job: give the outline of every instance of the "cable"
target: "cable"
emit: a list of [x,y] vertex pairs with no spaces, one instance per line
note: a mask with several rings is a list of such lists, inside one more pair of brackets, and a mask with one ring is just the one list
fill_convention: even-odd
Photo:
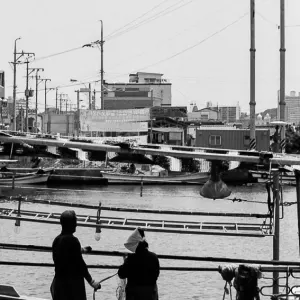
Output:
[[[234,21],[230,23],[224,27],[217,31],[193,45],[187,48],[186,48],[179,52],[171,56],[161,60],[157,62],[139,69],[146,69],[159,64],[165,62],[182,54],[196,47],[205,42],[211,38],[224,31],[228,28],[235,24],[245,17],[245,16],[249,14],[249,12],[246,13]],[[136,71],[132,71],[132,73],[137,72],[137,69]]]
[[56,53],[46,56],[42,57],[39,57],[33,60],[32,63],[34,63],[34,62],[49,58],[60,55],[71,52],[81,49],[82,49],[82,46],[78,47],[70,49],[60,52]]
[[119,31],[123,29],[129,25],[130,25],[139,19],[143,17],[160,6],[166,2],[170,0],[165,0],[163,1],[159,4],[155,6],[145,13],[138,17],[132,21],[117,29],[111,33],[106,36],[105,38],[107,38],[115,34]]
[[155,15],[148,18],[133,26],[128,28],[121,32],[117,33],[106,40],[109,40],[122,35],[141,26],[157,19],[158,18],[170,13],[187,5],[193,2],[195,0],[190,0],[190,2],[185,3],[180,6],[173,9],[174,10],[168,10],[172,7],[175,6],[185,0],[182,0],[178,2],[177,3],[170,6],[164,10]]

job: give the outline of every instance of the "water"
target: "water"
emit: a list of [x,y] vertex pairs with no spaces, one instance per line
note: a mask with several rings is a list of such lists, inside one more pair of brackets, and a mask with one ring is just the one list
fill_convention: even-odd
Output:
[[[84,191],[73,189],[67,190],[41,190],[35,193],[34,198],[97,205],[100,200],[103,206],[115,206],[150,209],[192,210],[197,211],[253,213],[267,213],[267,205],[256,203],[204,199],[199,194],[199,186],[144,186],[143,197],[140,197],[140,186],[107,186],[96,190],[91,187]],[[183,255],[192,256],[209,256],[252,259],[272,260],[272,237],[263,238],[235,237],[200,235],[180,235],[168,233],[156,233],[146,232],[147,239],[151,250],[159,254]],[[222,299],[224,282],[218,272],[184,272],[162,271],[158,280],[159,295],[160,299]],[[54,273],[53,268],[43,268],[16,266],[0,266],[0,282],[13,285],[22,294],[30,296],[51,299],[49,289]],[[53,240],[60,231],[61,226],[37,223],[22,222],[20,234],[14,234],[14,222],[0,219],[0,239],[2,243],[13,243],[51,246]],[[297,220],[296,205],[284,208],[284,218],[281,222],[280,260],[299,261],[298,251]],[[125,231],[103,229],[100,242],[94,241],[94,229],[78,227],[76,234],[83,246],[90,245],[94,250],[125,251],[123,244],[131,232]],[[102,211],[102,216],[123,216],[139,218],[215,221],[243,221],[256,222],[251,219],[232,218],[136,214]],[[22,261],[46,263],[52,263],[51,253],[28,252],[0,250],[0,261]],[[230,198],[266,201],[268,197],[263,186],[232,188],[233,192]],[[117,277],[104,282],[101,290],[96,295],[96,299],[116,299]],[[161,266],[217,267],[219,263],[160,260]],[[122,263],[122,258],[85,256],[86,264],[109,264],[118,265]],[[23,209],[51,212],[62,212],[66,207],[32,204],[23,204]],[[115,273],[115,270],[90,269],[91,276],[98,280]],[[296,201],[295,187],[284,187],[284,201]],[[83,209],[75,209],[77,214],[83,214],[96,215],[95,211]],[[8,202],[2,202],[1,207],[17,208],[17,203]],[[88,299],[92,299],[92,289],[86,284]]]

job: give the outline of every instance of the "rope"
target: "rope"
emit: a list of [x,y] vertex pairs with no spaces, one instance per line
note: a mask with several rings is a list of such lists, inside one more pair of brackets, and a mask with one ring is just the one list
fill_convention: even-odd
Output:
[[[157,254],[158,258],[164,260],[175,260],[192,261],[196,261],[232,263],[254,264],[265,265],[284,265],[299,266],[299,262],[287,261],[277,261],[242,259],[234,258],[212,257],[189,256],[167,255],[161,254]],[[9,250],[31,251],[48,252],[52,252],[52,248],[47,246],[22,245],[12,244],[8,244],[0,243],[0,249]],[[96,251],[94,250],[89,253],[83,255],[97,255],[106,256],[123,257],[128,254],[127,252],[109,251]],[[91,268],[112,268],[114,267],[103,265],[95,265]],[[5,264],[18,265],[18,262],[6,262],[0,261],[0,264]],[[41,265],[42,266],[52,266],[51,264]],[[25,262],[21,264],[26,264]]]
[[[185,215],[194,216],[215,216],[238,217],[244,217],[265,218],[270,216],[265,214],[247,213],[220,213],[210,212],[190,211],[168,210],[161,210],[141,209],[118,207],[113,207],[101,206],[101,210],[113,211],[124,212],[145,213],[160,214]],[[23,198],[25,203],[26,202],[52,205],[73,207],[89,209],[94,209],[98,210],[99,205],[91,205],[72,203],[73,202],[68,203],[57,201],[37,199],[33,199]],[[16,200],[19,201],[19,197],[5,197],[1,196],[0,199]],[[238,201],[237,199],[233,201]]]
[[[99,282],[100,284],[113,277],[117,275],[119,273],[115,273],[115,274],[109,276],[104,278],[105,279],[100,280]],[[94,289],[93,294],[93,300],[95,300],[95,295],[97,291],[98,290]]]

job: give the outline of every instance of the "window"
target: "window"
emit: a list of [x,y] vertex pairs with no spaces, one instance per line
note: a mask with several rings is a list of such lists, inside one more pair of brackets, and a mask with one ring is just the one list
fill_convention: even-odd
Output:
[[250,136],[246,135],[244,137],[244,146],[249,146],[250,142]]
[[217,146],[221,145],[221,136],[217,135],[210,135],[209,138],[209,145],[213,146]]

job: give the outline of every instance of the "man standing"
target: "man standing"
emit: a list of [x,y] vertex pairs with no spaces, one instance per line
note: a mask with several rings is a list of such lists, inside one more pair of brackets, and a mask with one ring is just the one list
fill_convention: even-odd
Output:
[[84,280],[85,278],[91,286],[96,290],[101,288],[100,283],[93,280],[82,257],[82,250],[79,240],[72,234],[76,231],[77,219],[75,212],[71,210],[67,210],[61,214],[60,221],[62,228],[61,234],[56,237],[52,245],[52,254],[55,267],[55,275],[50,289],[53,300],[86,300],[86,294]]

